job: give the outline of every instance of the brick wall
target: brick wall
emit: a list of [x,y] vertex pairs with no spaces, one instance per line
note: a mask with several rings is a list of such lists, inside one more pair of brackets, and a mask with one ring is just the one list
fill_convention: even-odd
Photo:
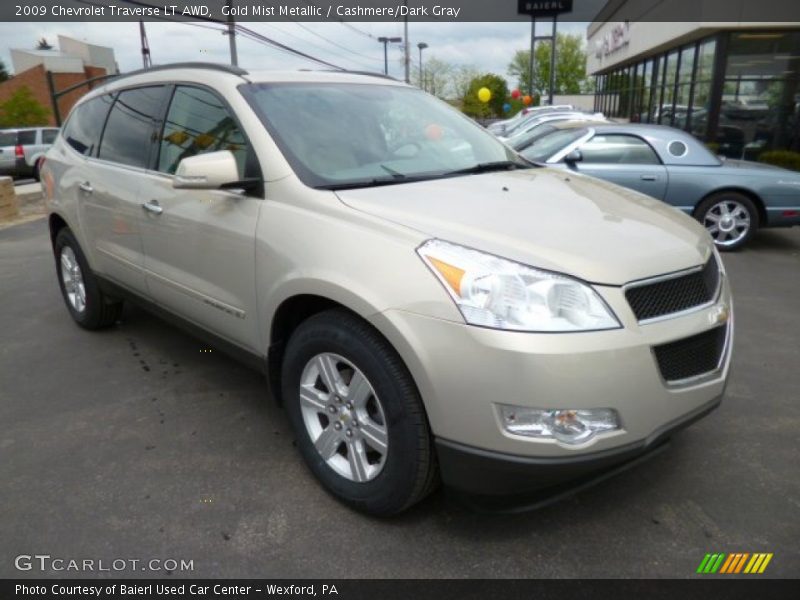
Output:
[[[6,102],[20,87],[27,87],[37,101],[43,105],[49,112],[49,125],[56,125],[46,73],[43,64],[17,74],[7,81],[0,83],[0,103]],[[106,74],[106,70],[102,68],[86,66],[83,73],[54,73],[53,78],[56,91],[60,90],[95,77]],[[59,98],[58,103],[60,113],[63,122],[78,99],[95,86],[104,83],[100,81],[77,89]]]

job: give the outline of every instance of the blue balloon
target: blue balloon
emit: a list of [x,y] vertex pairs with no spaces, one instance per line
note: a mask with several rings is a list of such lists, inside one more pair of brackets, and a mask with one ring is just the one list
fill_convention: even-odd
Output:
[[511,109],[512,108],[510,104],[508,103],[504,103],[503,107],[502,107],[504,112],[509,112]]

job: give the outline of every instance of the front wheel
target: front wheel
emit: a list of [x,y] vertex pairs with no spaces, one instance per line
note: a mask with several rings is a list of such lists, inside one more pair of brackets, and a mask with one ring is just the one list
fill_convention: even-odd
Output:
[[759,223],[758,211],[752,200],[745,195],[734,192],[723,192],[712,196],[700,203],[695,212],[695,217],[702,223],[713,239],[716,246],[721,250],[736,250],[747,243],[757,228]]
[[426,416],[417,390],[404,364],[391,346],[368,324],[346,311],[330,310],[313,316],[299,326],[288,342],[282,368],[282,396],[296,435],[298,448],[310,469],[330,493],[358,510],[375,515],[389,515],[402,511],[426,496],[438,481],[434,452]]

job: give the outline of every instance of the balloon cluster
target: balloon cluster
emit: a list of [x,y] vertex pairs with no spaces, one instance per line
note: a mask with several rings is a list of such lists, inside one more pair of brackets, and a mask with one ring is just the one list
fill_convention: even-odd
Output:
[[[521,98],[522,103],[526,106],[530,106],[533,100],[530,95],[522,95],[519,89],[515,89],[511,92],[511,96],[514,100],[518,100]],[[486,87],[483,87],[478,90],[477,95],[478,99],[483,103],[488,103],[492,97],[492,93],[490,89]],[[503,112],[507,113],[511,111],[512,107],[513,106],[507,102],[502,105]]]

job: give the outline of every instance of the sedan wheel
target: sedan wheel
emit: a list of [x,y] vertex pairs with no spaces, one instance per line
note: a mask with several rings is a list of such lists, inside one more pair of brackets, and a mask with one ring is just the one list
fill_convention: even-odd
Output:
[[744,245],[750,238],[758,225],[758,213],[752,201],[745,196],[733,193],[710,197],[697,208],[696,216],[714,240],[716,246],[721,250],[735,250]]

